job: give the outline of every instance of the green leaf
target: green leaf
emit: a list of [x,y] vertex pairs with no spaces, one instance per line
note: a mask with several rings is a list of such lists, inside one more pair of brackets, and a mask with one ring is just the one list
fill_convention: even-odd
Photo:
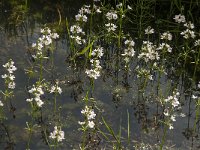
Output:
[[77,55],[81,55],[85,53],[93,46],[94,42],[95,41],[91,42],[92,43],[88,44],[88,46],[84,48],[81,52],[77,53]]

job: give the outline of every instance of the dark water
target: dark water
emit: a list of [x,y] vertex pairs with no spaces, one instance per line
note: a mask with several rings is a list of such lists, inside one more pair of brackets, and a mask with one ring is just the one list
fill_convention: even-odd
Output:
[[[156,79],[148,84],[144,93],[140,93],[138,90],[142,83],[137,79],[135,68],[139,62],[135,61],[131,67],[131,71],[127,71],[123,69],[123,62],[114,54],[111,51],[107,58],[103,58],[103,68],[101,77],[94,81],[94,91],[90,95],[95,98],[97,107],[99,108],[99,112],[97,113],[99,124],[103,131],[108,132],[102,124],[101,116],[104,116],[105,120],[111,125],[117,134],[121,125],[122,131],[122,144],[129,149],[134,149],[133,145],[138,142],[153,145],[161,139],[163,132],[163,126],[156,124],[155,118],[162,115],[160,108],[155,100],[157,95],[157,74],[153,75]],[[28,114],[30,111],[30,105],[25,101],[28,97],[27,86],[31,86],[36,80],[36,77],[30,80],[25,73],[25,69],[31,66],[30,56],[28,50],[32,43],[35,42],[39,35],[40,28],[46,23],[52,26],[51,21],[58,17],[55,12],[57,4],[47,3],[40,1],[41,5],[32,2],[33,13],[25,16],[20,16],[26,21],[20,22],[13,21],[14,23],[9,22],[12,15],[6,13],[13,13],[9,7],[4,6],[1,11],[4,11],[1,17],[5,19],[0,25],[0,73],[4,74],[4,70],[3,66],[11,57],[18,68],[15,73],[16,77],[16,83],[15,96],[12,100],[13,111],[6,110],[7,119],[1,123],[0,132],[0,149],[25,149],[28,141],[28,134],[26,129],[26,121],[30,122],[32,118]],[[90,81],[85,73],[86,66],[84,58],[79,58],[76,63],[76,67],[69,60],[70,51],[66,35],[64,31],[60,31],[61,35],[60,39],[56,41],[56,47],[54,53],[54,68],[44,76],[48,79],[59,79],[64,93],[57,97],[58,105],[62,107],[61,112],[61,118],[63,125],[63,129],[65,132],[65,140],[59,149],[78,149],[81,142],[81,137],[82,133],[77,129],[81,127],[77,122],[83,119],[80,112],[84,105],[82,101],[86,94],[87,90],[90,85]],[[176,84],[181,95],[182,112],[187,116],[183,118],[177,117],[177,122],[174,122],[174,129],[167,132],[166,141],[165,145],[169,146],[169,149],[198,149],[199,143],[199,122],[197,125],[197,132],[195,138],[191,133],[194,124],[195,112],[195,102],[191,99],[191,95],[187,96],[189,77],[186,72],[184,77],[180,76],[176,77],[170,76],[162,76],[160,80],[160,86],[163,91],[167,93],[167,85]],[[47,104],[42,110],[43,116],[36,124],[43,127],[34,130],[30,145],[30,149],[49,149],[45,142],[42,128],[47,129],[47,134],[53,130],[51,125],[54,120],[52,114],[53,109],[50,98],[47,94]],[[57,7],[63,7],[67,17],[73,17],[77,11],[83,4],[77,1],[69,1],[67,7],[60,5]],[[97,149],[105,148],[106,149],[112,149],[112,144],[108,142],[99,134],[100,144]],[[130,118],[130,129],[131,143],[129,147],[126,142],[127,134],[127,111],[129,112]],[[4,81],[0,78],[0,89],[4,91]],[[9,15],[9,20],[4,18]],[[46,8],[46,12],[40,10]],[[117,64],[121,67],[116,69]],[[34,14],[36,19],[32,19]],[[170,67],[169,72],[173,72]],[[50,6],[56,6],[51,8]],[[39,9],[35,8],[42,7]]]

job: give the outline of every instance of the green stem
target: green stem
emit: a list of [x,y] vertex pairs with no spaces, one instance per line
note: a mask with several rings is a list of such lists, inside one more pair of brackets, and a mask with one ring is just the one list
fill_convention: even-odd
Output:
[[199,50],[198,55],[195,61],[195,68],[193,74],[193,79],[195,79],[196,72],[198,64],[199,64],[200,52],[200,47]]
[[164,128],[164,133],[162,139],[161,145],[160,146],[160,150],[164,149],[163,148],[164,142],[165,144],[166,135],[168,127],[166,124]]
[[40,58],[40,73],[39,82],[43,81],[42,80],[43,72],[42,68],[43,70],[42,66],[43,67],[42,65],[43,61],[42,59],[44,58]]
[[55,92],[54,103],[54,113],[56,113],[57,109],[57,98],[56,100],[57,94]]

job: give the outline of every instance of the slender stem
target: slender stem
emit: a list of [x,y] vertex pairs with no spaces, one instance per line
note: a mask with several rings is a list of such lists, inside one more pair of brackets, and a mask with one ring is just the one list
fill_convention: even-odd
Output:
[[165,144],[166,135],[168,127],[166,124],[164,127],[164,133],[162,139],[161,145],[160,146],[160,150],[164,149],[163,148],[164,142]]
[[40,58],[40,75],[39,80],[41,83],[42,80],[43,72],[42,68],[43,70],[42,62],[43,64],[43,58]]
[[56,113],[57,109],[57,101],[56,96],[57,98],[57,93],[55,93],[54,102],[54,113]]

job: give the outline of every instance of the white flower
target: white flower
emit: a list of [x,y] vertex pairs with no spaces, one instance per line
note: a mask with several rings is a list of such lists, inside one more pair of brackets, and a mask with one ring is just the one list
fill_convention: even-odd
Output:
[[54,131],[50,133],[50,136],[48,136],[52,139],[56,139],[58,143],[59,142],[60,142],[65,139],[64,136],[64,131],[61,130],[59,126],[59,129],[56,125],[54,128]]
[[119,3],[119,4],[115,6],[118,8],[122,7],[122,3]]
[[45,103],[39,98],[41,97],[35,97],[34,101],[35,100],[37,105],[39,106],[37,107],[43,107],[41,106]]
[[151,60],[159,60],[160,58],[160,57],[157,51],[155,50],[157,50],[155,45],[152,44],[154,43],[147,41],[143,41],[142,49],[141,52],[138,57],[139,59],[142,58],[146,61],[144,62],[147,62]]
[[126,40],[124,43],[129,46],[133,47],[135,44],[136,43],[132,40]]
[[15,82],[9,82],[8,87],[10,89],[15,89],[15,85],[16,86]]
[[87,16],[82,14],[78,14],[75,16],[76,20],[76,21],[80,21],[87,22]]
[[78,123],[81,125],[86,125],[86,127],[93,128],[94,128],[95,124],[93,120],[95,119],[96,115],[94,112],[95,111],[86,105],[85,108],[86,109],[81,110],[81,113],[86,117],[87,123],[86,121],[82,122],[79,121]]
[[0,76],[4,79],[8,77],[8,76],[9,75],[5,74]]
[[172,115],[170,118],[173,122],[176,121],[175,116],[176,115]]
[[27,102],[32,102],[33,100],[33,98],[29,98],[31,99],[26,99]]
[[96,13],[101,13],[102,12],[100,7],[99,7],[94,4],[94,8]]
[[99,77],[100,77],[100,71],[91,69],[90,70],[86,69],[85,73],[91,78],[96,79]]
[[172,101],[172,105],[173,107],[177,107],[180,103],[179,103],[178,99],[174,98]]
[[94,56],[101,58],[102,57],[104,53],[103,52],[103,47],[98,47],[98,48],[93,50],[91,55]]
[[117,27],[116,25],[112,23],[109,23],[104,25],[108,28],[106,28],[108,32],[115,31]]
[[161,50],[165,50],[169,52],[172,52],[172,49],[169,44],[165,43],[161,43],[159,47],[156,49]]
[[90,128],[94,128],[95,125],[93,121],[88,121],[88,127]]
[[14,89],[16,85],[14,81],[15,77],[13,74],[13,72],[17,70],[17,69],[14,65],[14,63],[11,58],[8,62],[9,63],[4,64],[3,67],[6,68],[7,72],[8,70],[8,74],[1,75],[2,78],[5,79],[5,83],[7,83],[9,89]]
[[176,20],[174,21],[179,23],[183,22],[184,24],[185,20],[185,16],[180,14],[178,15],[174,15],[176,16],[172,19]]
[[90,7],[90,5],[85,5],[80,9],[79,10],[79,14],[83,14],[82,15],[85,13],[86,14],[91,14],[91,10],[89,9]]
[[171,124],[169,124],[169,128],[170,130],[174,129],[173,125]]
[[186,115],[182,113],[180,113],[181,118],[182,117],[185,117]]
[[57,93],[61,94],[62,93],[62,89],[58,86],[58,83],[57,83],[51,87],[50,92],[51,93]]
[[195,41],[194,46],[200,46],[200,39],[199,39]]
[[153,34],[154,33],[154,29],[152,28],[150,27],[152,26],[148,26],[145,30],[145,34]]
[[164,110],[164,115],[167,116],[169,116],[169,110],[167,109]]
[[192,99],[197,99],[198,97],[194,95],[192,95]]
[[128,10],[132,10],[132,6],[131,8],[128,4],[127,6]]
[[36,43],[32,43],[32,46],[33,48],[37,46],[37,44]]
[[59,38],[59,35],[56,33],[52,33],[51,36],[54,40],[55,39]]
[[118,18],[117,13],[116,11],[111,11],[107,13],[106,16],[108,20],[116,20]]
[[198,88],[200,88],[200,81],[198,84]]
[[4,106],[5,105],[1,102],[3,101],[0,101],[0,106]]
[[182,36],[186,39],[193,38],[194,39],[196,37],[195,32],[189,29],[187,29],[179,34],[184,35]]
[[172,39],[172,35],[171,32],[170,34],[168,30],[167,32],[165,32],[161,35],[161,39],[163,39],[171,41]]
[[83,122],[79,121],[78,120],[78,124],[83,125],[85,125],[86,122],[84,120]]
[[90,113],[89,111],[87,118],[88,116],[88,120],[95,119],[96,115],[94,112],[94,110],[90,110]]
[[190,20],[189,22],[184,24],[184,26],[188,28],[189,29],[194,29],[194,25],[193,22],[192,24]]

